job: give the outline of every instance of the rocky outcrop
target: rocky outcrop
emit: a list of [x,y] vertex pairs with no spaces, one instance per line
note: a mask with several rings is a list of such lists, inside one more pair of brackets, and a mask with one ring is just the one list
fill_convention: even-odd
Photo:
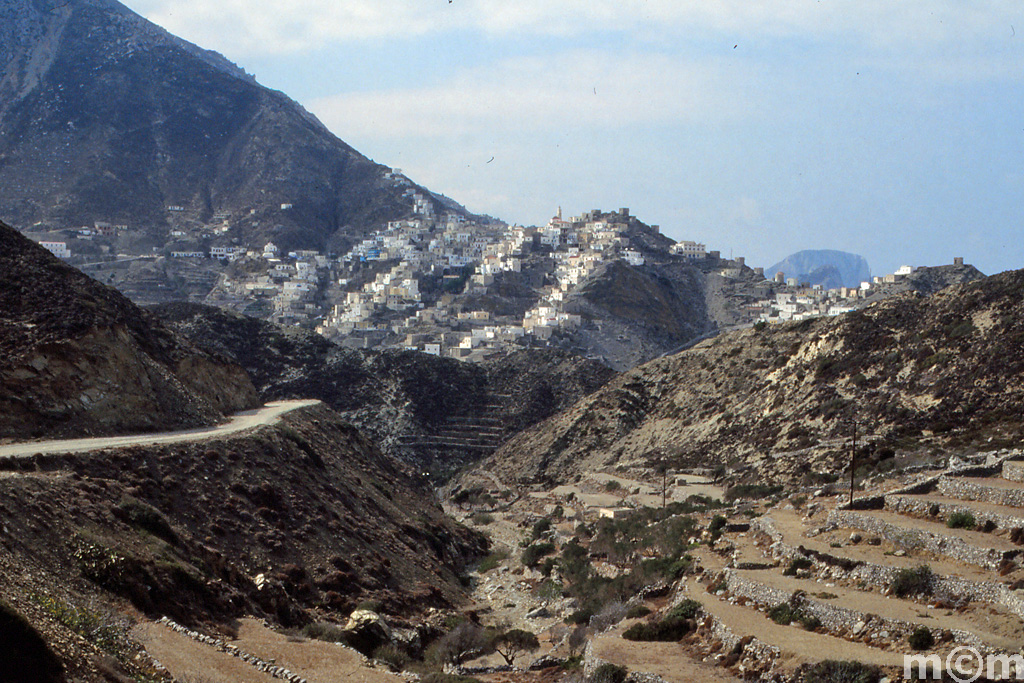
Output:
[[65,264],[6,225],[0,224],[0,387],[0,438],[43,436],[95,435],[192,427],[212,424],[228,413],[258,405],[258,396],[244,369],[224,358],[203,351],[180,337],[111,288],[105,287]]

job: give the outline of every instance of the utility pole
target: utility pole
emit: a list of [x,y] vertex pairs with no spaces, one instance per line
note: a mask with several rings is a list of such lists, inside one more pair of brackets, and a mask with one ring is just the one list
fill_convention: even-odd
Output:
[[667,467],[663,466],[662,470],[663,480],[662,495],[663,493],[663,511],[666,507],[667,495]]
[[851,423],[853,431],[852,436],[852,444],[850,466],[851,473],[850,476],[850,507],[852,508],[854,498],[855,476],[856,452],[857,422],[854,419]]

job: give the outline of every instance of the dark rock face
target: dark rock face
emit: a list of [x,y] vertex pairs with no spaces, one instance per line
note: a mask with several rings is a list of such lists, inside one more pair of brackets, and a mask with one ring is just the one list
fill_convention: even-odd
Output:
[[[168,230],[168,206],[182,207],[181,216],[201,223],[216,213],[230,214],[240,227],[232,235],[254,245],[272,237],[281,248],[340,246],[360,234],[365,227],[412,213],[406,186],[383,176],[389,170],[367,159],[328,131],[320,122],[285,95],[259,86],[252,78],[220,56],[176,38],[112,0],[74,0],[64,3],[12,0],[0,8],[0,166],[0,215],[20,229],[38,224],[58,228],[88,225],[97,220],[126,224],[136,245],[164,244]],[[284,202],[294,206],[290,211],[279,210]]]
[[122,433],[127,431],[162,430],[211,424],[226,414],[256,405],[258,395],[243,369],[221,357],[213,356],[183,340],[110,287],[103,286],[62,262],[6,225],[0,224],[0,393],[0,437],[61,436]]
[[840,471],[848,456],[849,419],[870,427],[871,440],[880,449],[916,448],[922,438],[927,444],[987,448],[1017,443],[1024,434],[1024,355],[1024,271],[1013,271],[945,289],[928,297],[914,291],[898,295],[857,312],[725,334],[686,351],[630,370],[562,413],[521,433],[479,466],[510,480],[561,481],[577,472],[615,464],[667,458],[681,466],[714,467],[725,462],[763,477],[799,479],[808,472]]
[[533,349],[477,365],[415,352],[395,351],[372,352],[341,349],[318,335],[196,304],[168,304],[151,309],[177,331],[211,353],[223,354],[246,368],[265,399],[320,398],[375,439],[385,451],[441,477],[489,453],[511,435],[567,407],[610,380],[615,372],[602,364],[559,351]]

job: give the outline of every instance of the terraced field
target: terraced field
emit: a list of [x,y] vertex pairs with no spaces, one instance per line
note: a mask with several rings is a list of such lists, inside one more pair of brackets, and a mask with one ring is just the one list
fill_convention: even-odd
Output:
[[832,507],[828,499],[814,499],[799,510],[787,503],[752,520],[749,532],[727,533],[712,548],[698,551],[705,574],[682,583],[674,602],[696,598],[708,615],[702,627],[719,660],[732,653],[731,664],[744,675],[788,672],[803,664],[829,659],[853,660],[879,666],[891,677],[902,678],[904,654],[938,654],[942,660],[957,647],[973,647],[982,654],[1019,654],[1024,638],[1024,534],[1024,463],[1019,452],[1000,452],[979,458],[975,464],[925,477],[905,487]]

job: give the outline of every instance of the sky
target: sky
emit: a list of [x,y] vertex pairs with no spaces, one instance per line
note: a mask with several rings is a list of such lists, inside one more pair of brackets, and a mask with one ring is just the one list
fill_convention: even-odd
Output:
[[267,86],[290,94],[356,150],[473,210],[524,225],[545,224],[560,205],[566,215],[623,207],[676,240],[690,239],[765,268],[801,249],[838,249],[864,255],[877,276],[903,265],[942,265],[959,255],[988,274],[1024,266],[1024,3],[1014,0],[275,0],[127,0],[128,7],[187,40],[224,54]]

